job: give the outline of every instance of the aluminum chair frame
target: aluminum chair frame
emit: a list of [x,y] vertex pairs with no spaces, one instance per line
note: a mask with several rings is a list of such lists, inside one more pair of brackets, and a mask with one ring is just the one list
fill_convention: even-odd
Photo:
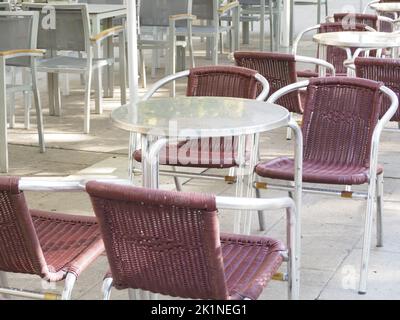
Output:
[[[287,214],[286,223],[287,245],[287,252],[282,252],[283,259],[288,263],[287,273],[279,273],[273,276],[273,280],[284,281],[288,281],[288,300],[298,300],[300,289],[300,259],[299,255],[300,244],[297,242],[300,241],[300,237],[297,233],[299,230],[296,225],[298,220],[297,213],[293,200],[289,198],[263,199],[222,197],[216,197],[217,208],[221,210],[232,210],[236,211],[247,210],[275,210],[286,209]],[[147,299],[157,298],[157,295],[149,292],[139,292],[139,290],[128,289],[129,298],[133,300],[140,299]],[[110,300],[111,292],[113,285],[113,279],[107,276],[103,281],[102,292],[103,296],[103,300]]]
[[[91,86],[94,70],[105,67],[115,62],[105,58],[103,59],[94,56],[94,47],[100,45],[102,41],[115,36],[119,36],[120,68],[121,104],[126,104],[126,84],[125,69],[126,63],[125,50],[125,28],[122,26],[117,26],[103,31],[96,35],[91,35],[90,21],[87,4],[50,4],[57,10],[72,10],[81,11],[83,24],[83,30],[85,41],[86,59],[76,58],[76,61],[85,61],[85,67],[76,67],[72,64],[66,68],[57,66],[57,59],[67,56],[59,55],[54,50],[50,50],[48,58],[39,62],[38,71],[48,73],[49,99],[49,107],[51,115],[61,115],[61,109],[59,79],[59,74],[66,73],[83,74],[86,78],[85,88],[84,123],[84,133],[89,135],[90,129],[90,113],[91,108],[90,101]],[[47,4],[29,3],[23,3],[22,10],[40,10],[47,6]],[[96,95],[102,95],[101,84],[96,82]],[[96,110],[100,110],[99,106],[96,106]],[[96,102],[101,99],[95,99]],[[54,65],[50,64],[54,61]]]
[[[37,28],[39,20],[39,16],[37,13],[21,12],[13,12],[0,12],[0,16],[9,17],[16,17],[21,16],[32,17],[32,26],[31,33],[30,48],[26,48],[21,50],[14,50],[0,51],[0,105],[4,105],[0,109],[0,146],[1,150],[0,155],[0,171],[3,173],[7,173],[9,169],[7,131],[7,122],[8,118],[7,113],[7,93],[12,95],[17,92],[32,92],[34,97],[37,121],[40,151],[41,153],[45,152],[44,132],[43,125],[43,119],[37,79],[37,72],[36,59],[42,57],[44,52],[36,49],[37,33]],[[6,85],[6,71],[7,61],[10,59],[20,57],[30,57],[31,83],[22,85]],[[14,104],[12,100],[10,104]],[[9,122],[12,123],[13,119]]]
[[[177,171],[174,166],[172,171],[160,170],[160,174],[174,177],[175,184],[178,191],[182,190],[178,177],[185,178],[197,178],[209,180],[222,180],[231,183],[237,180],[234,174],[234,170],[230,170],[229,176],[212,175],[201,173],[200,174],[183,172]],[[156,82],[142,98],[141,101],[147,101],[162,87],[177,80],[188,77],[190,74],[190,70],[186,70],[173,75],[168,76]],[[137,146],[140,145],[139,140],[141,142],[140,135],[131,132],[129,147],[129,177],[132,181],[136,173],[139,174],[143,171],[135,169],[136,162],[133,157],[133,153],[137,150]],[[268,96],[270,87],[268,82],[261,74],[256,74],[256,79],[263,85],[263,90],[257,98],[258,101],[265,101]]]
[[[397,111],[399,103],[397,95],[393,91],[383,85],[380,90],[384,95],[388,96],[391,102],[391,106],[385,115],[380,119],[375,128],[373,134],[370,159],[370,168],[368,188],[368,192],[353,192],[349,185],[344,190],[336,189],[303,187],[303,192],[317,194],[331,195],[354,199],[363,199],[367,201],[367,205],[365,221],[363,245],[359,287],[359,294],[365,294],[367,290],[368,267],[372,233],[374,204],[376,203],[377,207],[377,247],[383,247],[383,228],[382,224],[383,206],[383,174],[377,175],[379,144],[381,135],[385,127],[390,121]],[[288,86],[274,93],[267,101],[273,103],[283,96],[292,92],[308,87],[309,80],[293,84]],[[254,187],[258,190],[266,189],[273,190],[289,191],[291,193],[293,189],[293,183],[285,184],[272,184],[261,182],[260,177],[255,177]],[[258,215],[264,215],[260,211]],[[264,230],[265,226],[260,226]]]
[[[31,299],[40,300],[71,300],[72,292],[78,277],[72,273],[67,273],[64,282],[64,286],[61,295],[53,292],[37,292],[29,290],[22,290],[8,287],[8,283],[6,273],[0,271],[0,296],[14,296]],[[26,178],[21,178],[19,181],[19,190],[26,192],[55,192],[60,193],[81,192],[85,191],[85,187],[86,181],[82,180],[78,181],[63,181],[63,178],[57,178],[53,180],[38,180]],[[125,181],[119,180],[115,180],[114,183],[125,183]]]

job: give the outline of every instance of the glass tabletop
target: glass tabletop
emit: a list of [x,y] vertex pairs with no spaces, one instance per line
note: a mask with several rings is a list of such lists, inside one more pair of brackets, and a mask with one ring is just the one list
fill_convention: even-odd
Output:
[[378,11],[385,12],[396,12],[400,11],[400,2],[388,2],[386,3],[376,3],[370,4],[370,7]]
[[89,14],[99,14],[122,10],[127,10],[127,8],[125,5],[121,5],[103,4],[88,4],[88,10]]
[[111,117],[116,126],[128,131],[157,136],[185,138],[214,137],[227,137],[259,133],[287,126],[290,116],[288,110],[278,105],[252,100],[232,98],[210,97],[180,97],[178,98],[152,99],[148,101],[138,102],[136,109],[129,105],[122,106],[113,111]]
[[379,48],[400,47],[400,35],[396,35],[391,33],[381,32],[368,32],[344,31],[342,32],[336,32],[322,33],[314,35],[313,40],[318,43],[324,45],[344,47],[367,48]]

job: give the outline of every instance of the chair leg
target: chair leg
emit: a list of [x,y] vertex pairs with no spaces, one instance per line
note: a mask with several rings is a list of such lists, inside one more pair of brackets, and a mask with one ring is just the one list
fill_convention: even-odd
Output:
[[51,116],[55,116],[54,96],[53,83],[53,78],[54,74],[52,73],[48,73],[47,76],[48,97],[49,111],[49,115]]
[[90,112],[91,114],[90,99],[91,86],[92,78],[92,71],[90,67],[89,70],[86,74],[86,78],[85,95],[84,115],[84,133],[89,135],[90,131]]
[[31,68],[32,82],[32,89],[34,98],[36,114],[37,127],[39,139],[40,152],[43,153],[46,151],[45,145],[44,132],[43,117],[41,103],[38,86],[37,79],[37,75],[35,63]]
[[[174,176],[174,182],[176,187],[176,191],[181,192],[182,190],[182,185],[179,178],[180,177]],[[174,166],[173,165],[172,169],[175,173],[176,171],[176,167]]]
[[24,95],[24,126],[26,130],[29,130],[31,126],[30,119],[31,101],[31,93],[29,92],[25,92]]
[[[15,93],[11,93],[9,97],[8,105],[9,107],[9,116],[8,114],[9,120],[9,128],[12,129],[15,127]],[[17,83],[16,75],[16,71],[14,67],[11,67],[11,80],[13,85],[16,85]]]
[[[119,39],[119,59],[120,63],[119,64],[120,85],[121,97],[121,104],[124,105],[127,103],[127,97],[126,90],[127,92],[126,75],[125,77],[126,71],[126,66],[125,45],[125,37],[124,33],[121,33]],[[111,87],[111,90],[110,94],[113,95],[113,90]],[[111,80],[111,85],[113,85],[113,83]]]
[[102,287],[103,299],[104,300],[110,300],[111,292],[112,288],[113,280],[112,278],[108,278],[104,279]]
[[365,221],[364,236],[363,243],[362,256],[360,276],[359,290],[359,294],[366,294],[368,274],[368,266],[370,253],[372,233],[373,219],[373,214],[375,193],[376,181],[371,180],[369,187],[366,212]]
[[383,189],[384,183],[383,174],[379,174],[377,178],[377,187],[376,185],[377,193],[377,247],[383,247]]
[[[266,224],[264,211],[258,211],[258,215],[260,231],[266,231]],[[261,193],[260,189],[256,188],[256,198],[261,198]]]
[[6,105],[7,101],[6,96],[6,69],[5,62],[4,58],[0,57],[0,173],[8,173],[8,156],[7,121],[7,110]]
[[[289,126],[287,129],[287,133],[286,138],[288,141],[291,140],[292,140],[292,130]],[[293,113],[291,113],[291,118],[293,117]]]
[[218,46],[219,38],[218,34],[214,34],[212,38],[212,61],[213,65],[218,65]]
[[144,54],[142,49],[139,50],[140,68],[140,72],[142,83],[142,88],[145,89],[147,88],[146,67],[145,63]]
[[329,16],[328,4],[328,0],[325,0],[325,15],[326,17]]
[[52,78],[53,80],[53,86],[54,104],[54,112],[56,116],[61,116],[61,93],[59,83],[59,75],[58,73],[54,73]]
[[61,299],[64,300],[71,300],[72,292],[74,286],[77,278],[76,277],[74,274],[70,273],[68,273],[66,278],[65,280],[65,284]]

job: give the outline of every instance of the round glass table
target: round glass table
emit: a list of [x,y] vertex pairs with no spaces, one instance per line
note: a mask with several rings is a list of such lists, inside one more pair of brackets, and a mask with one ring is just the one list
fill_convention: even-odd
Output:
[[[322,33],[314,35],[313,41],[318,43],[320,46],[320,59],[326,59],[326,50],[327,46],[332,46],[342,48],[347,51],[348,62],[351,63],[354,59],[360,55],[362,51],[377,50],[388,48],[396,48],[400,47],[400,36],[392,33],[380,32],[370,32],[348,31],[341,32],[336,32]],[[354,71],[349,68],[347,68],[349,77],[354,75]],[[351,51],[355,48],[357,49],[353,52]]]
[[[137,103],[136,106],[129,105],[121,106],[113,111],[111,117],[114,124],[121,129],[141,135],[143,186],[149,188],[159,188],[159,155],[166,145],[174,141],[184,141],[188,139],[238,137],[237,152],[238,176],[237,187],[244,189],[244,181],[246,161],[250,170],[249,177],[251,177],[258,160],[258,134],[282,127],[291,127],[295,134],[296,140],[296,146],[295,155],[297,163],[295,184],[296,188],[295,197],[297,208],[300,208],[302,175],[302,152],[303,144],[301,131],[296,122],[292,121],[288,110],[278,105],[253,100],[219,97],[181,97],[173,98],[153,99]],[[252,189],[253,180],[249,178],[248,186]],[[250,150],[250,155],[245,154]],[[239,194],[244,194],[243,189]],[[248,145],[250,140],[250,149]]]

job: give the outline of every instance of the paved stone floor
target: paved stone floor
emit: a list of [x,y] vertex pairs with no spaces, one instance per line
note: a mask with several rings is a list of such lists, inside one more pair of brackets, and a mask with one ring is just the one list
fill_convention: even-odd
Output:
[[[357,286],[361,255],[362,236],[365,206],[364,202],[309,194],[304,195],[304,202],[302,220],[302,240],[301,299],[400,299],[400,157],[400,132],[384,132],[380,153],[380,162],[385,165],[385,187],[384,224],[385,246],[381,248],[372,247],[370,262],[368,294],[361,296],[357,294]],[[127,154],[128,134],[114,127],[110,119],[110,112],[119,105],[119,93],[117,88],[115,97],[104,101],[105,112],[101,115],[92,114],[92,131],[90,135],[82,135],[83,121],[83,90],[77,78],[71,78],[71,95],[63,97],[63,113],[61,117],[48,117],[45,77],[41,75],[41,90],[45,116],[46,140],[48,149],[45,154],[38,154],[35,126],[27,131],[22,128],[22,107],[18,109],[18,127],[10,131],[10,175],[53,178],[58,177],[83,177],[87,178],[116,177],[127,178]],[[84,194],[75,193],[71,194],[28,193],[28,198],[31,208],[87,215],[93,215],[88,197]],[[73,299],[100,299],[101,280],[107,269],[107,259],[103,255],[79,278],[73,294]],[[293,144],[285,140],[285,130],[282,129],[263,135],[261,145],[263,159],[292,154]],[[265,234],[285,240],[284,212],[267,212],[268,231],[259,232],[256,218],[252,227],[252,234]],[[200,180],[193,180],[185,182],[184,191],[210,192],[220,195],[234,195],[234,186],[219,182],[211,184]],[[19,275],[9,275],[10,286],[26,288],[30,290],[39,289],[45,285],[35,277]],[[272,282],[262,295],[261,299],[286,299],[286,284],[279,282]],[[221,216],[222,231],[232,231],[232,220],[233,212],[223,212]],[[301,44],[301,54],[312,55],[313,47],[308,40]],[[202,57],[201,44],[196,42],[196,52],[198,64],[209,63]],[[173,189],[172,179],[162,177],[162,188]],[[112,295],[112,299],[127,299],[127,293],[114,291]],[[283,196],[283,192],[263,192],[264,197]],[[255,50],[256,42],[253,38],[252,44],[243,48]],[[49,289],[60,290],[63,283]],[[231,63],[221,55],[222,63]],[[164,70],[159,70],[157,79],[162,76]],[[155,81],[149,75],[149,82]],[[135,183],[140,184],[140,176]],[[180,89],[185,85],[181,82]],[[32,116],[33,124],[36,117]],[[146,90],[140,89],[141,94]]]

